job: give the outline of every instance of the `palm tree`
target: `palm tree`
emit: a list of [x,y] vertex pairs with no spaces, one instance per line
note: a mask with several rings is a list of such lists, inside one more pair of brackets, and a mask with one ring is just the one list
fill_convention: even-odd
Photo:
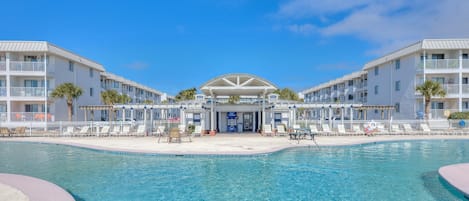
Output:
[[[101,101],[106,105],[107,105],[111,106],[124,100],[122,100],[124,95],[120,95],[117,91],[113,90],[108,90],[101,92],[100,97],[101,95]],[[109,120],[110,122],[112,119],[112,108],[109,108],[108,114]]]
[[64,98],[65,96],[67,107],[68,105],[68,120],[71,121],[72,117],[73,99],[75,99],[82,95],[83,91],[80,87],[77,86],[72,83],[63,83],[55,88],[52,92],[51,95],[52,98]]
[[446,91],[443,88],[440,83],[434,81],[428,80],[423,83],[423,84],[416,87],[416,91],[421,93],[424,97],[425,107],[425,115],[426,119],[429,119],[430,109],[431,98],[434,96],[444,97],[446,95]]

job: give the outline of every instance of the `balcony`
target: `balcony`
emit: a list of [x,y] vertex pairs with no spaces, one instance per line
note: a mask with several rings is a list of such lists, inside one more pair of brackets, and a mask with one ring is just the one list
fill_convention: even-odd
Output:
[[465,69],[469,69],[469,59],[463,59],[462,62],[462,67]]
[[[45,91],[44,87],[11,87],[11,96],[17,96],[36,97],[43,97],[44,95],[44,91]],[[48,90],[49,92],[51,91],[49,90]]]
[[450,114],[454,112],[458,112],[458,109],[431,109],[430,111],[432,120],[433,119],[447,119],[447,118]]
[[[454,70],[459,68],[459,59],[427,59],[425,62],[425,68],[428,70],[445,70],[449,69]],[[418,69],[421,70],[423,69],[424,63],[422,60],[418,65]]]
[[469,84],[463,84],[462,87],[462,93],[464,94],[468,94],[469,96]]
[[4,61],[0,61],[0,71],[6,71],[6,62]]
[[[12,112],[11,115],[11,121],[32,121],[41,122],[45,121],[45,116],[46,116],[44,112]],[[48,113],[47,116],[47,121],[53,121],[54,119],[52,114]]]
[[44,62],[38,62],[20,61],[11,61],[10,64],[10,71],[21,72],[43,72],[45,71],[45,67]]
[[446,92],[447,95],[456,95],[454,94],[458,95],[459,93],[459,85],[457,84],[446,84],[442,85],[442,86]]
[[7,92],[6,87],[0,87],[0,97],[4,97],[7,96]]

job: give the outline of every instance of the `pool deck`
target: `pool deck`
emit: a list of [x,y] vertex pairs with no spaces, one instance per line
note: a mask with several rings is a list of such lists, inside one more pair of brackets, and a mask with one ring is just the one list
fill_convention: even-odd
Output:
[[[218,134],[215,136],[205,136],[192,138],[192,143],[185,139],[180,143],[169,143],[163,138],[159,144],[157,137],[30,137],[0,138],[0,141],[25,142],[35,142],[68,145],[98,150],[138,153],[175,155],[243,155],[266,154],[293,147],[338,146],[352,145],[379,142],[409,140],[451,140],[464,139],[469,140],[469,135],[388,135],[368,137],[366,136],[316,136],[315,142],[311,140],[289,140],[287,136],[281,137],[266,137],[255,134]],[[33,190],[32,186],[41,186],[41,183],[34,183],[22,182],[11,184],[17,180],[12,178],[4,180],[0,175],[0,201],[2,194],[17,194],[22,192],[32,200],[38,200],[26,191],[24,191],[24,185],[36,192],[43,192],[38,195],[54,195],[46,191]],[[2,183],[14,188],[2,188]],[[21,199],[21,195],[17,195],[19,201],[28,199]],[[51,190],[59,186],[50,186]],[[469,180],[469,174],[467,174],[466,181]],[[70,200],[65,198],[55,200]],[[469,167],[464,171],[469,172]]]
[[0,174],[0,200],[19,200],[24,201],[28,200],[33,201],[52,201],[56,200],[65,201],[74,201],[75,199],[66,191],[60,187],[54,184],[47,181],[32,177],[22,175],[10,174]]
[[444,179],[451,185],[455,188],[462,192],[466,197],[469,197],[469,163],[464,163],[460,164],[457,164],[445,166],[440,168],[438,172],[439,172],[440,176]]

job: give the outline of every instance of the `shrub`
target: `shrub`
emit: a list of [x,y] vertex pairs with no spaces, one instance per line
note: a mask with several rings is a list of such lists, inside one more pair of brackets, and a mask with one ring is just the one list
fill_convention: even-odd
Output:
[[454,112],[453,114],[452,112],[448,118],[449,119],[469,119],[469,112]]
[[189,124],[187,128],[190,133],[193,133],[195,130],[195,125],[191,124]]

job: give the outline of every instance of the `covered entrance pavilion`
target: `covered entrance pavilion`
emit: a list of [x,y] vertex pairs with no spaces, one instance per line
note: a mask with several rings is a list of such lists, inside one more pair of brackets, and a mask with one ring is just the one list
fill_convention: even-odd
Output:
[[266,123],[266,117],[265,113],[267,96],[278,89],[274,84],[266,80],[256,76],[248,74],[226,74],[208,81],[199,88],[203,94],[197,96],[196,101],[205,101],[204,109],[206,109],[205,116],[206,124],[204,125],[207,130],[222,132],[255,132],[260,129],[262,125]]

